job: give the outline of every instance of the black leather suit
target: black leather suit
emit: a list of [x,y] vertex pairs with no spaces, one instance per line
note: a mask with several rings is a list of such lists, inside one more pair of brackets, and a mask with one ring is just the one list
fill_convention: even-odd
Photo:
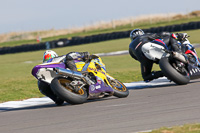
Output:
[[66,63],[66,68],[69,68],[70,70],[77,71],[76,65],[75,64],[75,60],[81,61],[85,61],[89,58],[90,54],[87,52],[71,52],[66,55],[65,65]]
[[180,45],[179,45],[177,40],[176,39],[175,34],[172,34],[167,32],[163,32],[163,33],[156,34],[148,33],[143,35],[139,35],[130,43],[129,48],[129,53],[131,56],[133,58],[137,60],[141,63],[141,70],[142,76],[145,82],[146,81],[150,81],[154,79],[156,79],[160,77],[164,76],[162,72],[160,71],[155,72],[151,72],[154,61],[150,60],[147,58],[145,56],[142,51],[142,47],[145,43],[150,42],[156,39],[162,39],[162,40],[167,46],[169,48],[173,51],[181,52]]

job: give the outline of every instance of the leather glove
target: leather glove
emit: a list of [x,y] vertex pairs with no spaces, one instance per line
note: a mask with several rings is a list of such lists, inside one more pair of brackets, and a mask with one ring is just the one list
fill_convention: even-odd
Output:
[[96,55],[90,55],[90,59],[95,59],[100,58]]
[[90,56],[89,52],[83,52],[83,56],[84,60],[88,60]]
[[176,33],[176,35],[179,41],[183,41],[184,39],[189,37],[187,33]]

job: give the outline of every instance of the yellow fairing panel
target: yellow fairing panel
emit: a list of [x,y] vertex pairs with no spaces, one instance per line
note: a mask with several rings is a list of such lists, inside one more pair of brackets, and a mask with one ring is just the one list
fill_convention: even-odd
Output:
[[77,67],[77,71],[81,71],[83,67],[85,64],[85,62],[81,62],[83,61],[75,63],[76,67]]

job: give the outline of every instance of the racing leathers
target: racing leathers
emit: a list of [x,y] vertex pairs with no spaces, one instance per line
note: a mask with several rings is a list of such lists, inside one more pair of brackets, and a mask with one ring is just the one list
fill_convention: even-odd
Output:
[[84,62],[88,59],[89,59],[90,54],[88,53],[90,52],[71,52],[67,54],[65,60],[66,68],[69,68],[70,70],[77,71],[76,64],[75,66],[75,61],[84,61]]
[[146,43],[150,42],[155,41],[155,40],[165,44],[170,50],[178,52],[182,52],[181,51],[180,45],[179,45],[175,34],[172,34],[168,32],[164,32],[160,33],[148,33],[143,35],[139,35],[130,43],[129,48],[129,54],[130,54],[132,58],[139,61],[141,66],[141,73],[144,80],[145,81],[147,82],[157,78],[162,77],[164,76],[162,72],[161,71],[151,72],[154,61],[147,58],[142,51],[142,46]]

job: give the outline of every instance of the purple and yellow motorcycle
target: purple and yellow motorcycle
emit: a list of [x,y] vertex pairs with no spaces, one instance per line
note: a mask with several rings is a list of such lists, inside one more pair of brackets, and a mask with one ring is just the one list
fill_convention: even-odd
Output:
[[50,85],[51,90],[61,99],[71,104],[80,104],[85,102],[89,99],[95,99],[102,98],[110,96],[115,96],[119,98],[123,98],[128,96],[129,92],[125,85],[123,83],[109,75],[106,71],[105,65],[102,61],[101,58],[95,55],[91,55],[89,60],[87,62],[77,61],[75,59],[75,63],[78,71],[73,71],[65,67],[64,58],[54,58],[47,63],[40,64],[36,66],[32,69],[32,74],[36,79],[45,83],[46,84]]

